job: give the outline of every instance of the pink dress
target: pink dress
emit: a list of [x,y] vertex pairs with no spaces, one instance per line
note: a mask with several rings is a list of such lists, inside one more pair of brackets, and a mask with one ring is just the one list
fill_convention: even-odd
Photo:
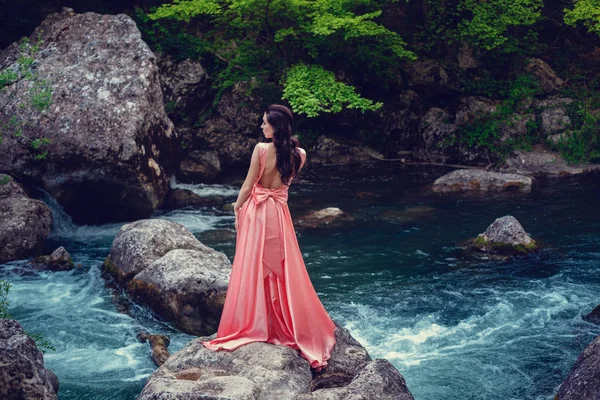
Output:
[[273,189],[265,188],[258,183],[264,170],[266,162],[266,145],[259,145],[260,167],[251,194],[240,210],[234,261],[223,311],[216,339],[202,343],[210,350],[233,350],[243,345],[257,341],[283,345],[299,350],[302,357],[308,360],[312,368],[325,367],[335,344],[334,325],[319,299],[309,278],[302,256],[287,203],[288,185]]

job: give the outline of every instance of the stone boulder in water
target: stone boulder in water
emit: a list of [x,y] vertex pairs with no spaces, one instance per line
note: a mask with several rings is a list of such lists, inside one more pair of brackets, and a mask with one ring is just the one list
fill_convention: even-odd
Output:
[[600,336],[598,336],[582,351],[566,379],[561,386],[554,400],[597,400],[600,393]]
[[36,346],[34,340],[27,336],[18,322],[11,319],[0,319],[0,399],[22,399],[53,400],[57,399],[58,385],[58,379],[52,371],[44,368],[43,354]]
[[164,399],[183,399],[278,400],[296,399],[311,400],[323,399],[340,400],[353,398],[368,400],[413,400],[401,374],[388,361],[381,359],[371,360],[367,352],[345,329],[338,327],[336,331],[336,346],[325,372],[313,376],[309,363],[295,350],[288,347],[260,342],[250,343],[232,351],[210,351],[200,343],[216,336],[202,337],[192,340],[180,351],[171,355],[163,365],[152,374],[137,400]]
[[53,221],[50,209],[41,201],[29,198],[22,187],[18,184],[8,175],[0,174],[0,262],[4,262],[19,259],[23,259],[42,251],[43,244],[51,229]]
[[[27,84],[16,83],[0,94],[0,105],[14,92],[15,97],[0,114],[0,122],[6,123],[13,115],[23,123],[23,137],[51,139],[46,160],[35,160],[35,154],[14,135],[5,133],[1,145],[0,169],[21,176],[24,180],[38,184],[51,193],[76,222],[118,220],[132,220],[149,216],[162,202],[168,190],[175,133],[171,122],[165,113],[155,56],[142,39],[134,21],[126,15],[77,14],[66,8],[62,12],[49,15],[33,33],[29,41],[36,42],[39,34],[43,41],[34,63],[36,73],[51,86],[53,92],[49,108],[41,112],[34,107],[19,107],[30,96]],[[0,70],[17,68],[17,59],[22,55],[16,42],[0,53]]]
[[475,169],[463,169],[453,171],[437,179],[433,185],[433,191],[438,192],[486,191],[497,191],[514,190],[526,192],[531,191],[532,179],[523,175],[501,173]]
[[471,250],[481,251],[491,253],[508,255],[528,253],[537,250],[537,244],[527,233],[523,228],[517,219],[511,216],[505,216],[495,220],[487,229],[470,243]]
[[309,212],[298,217],[294,222],[295,228],[306,229],[311,229],[327,227],[340,227],[354,222],[354,218],[337,207],[330,207],[323,209]]
[[190,334],[201,335],[211,334],[217,330],[228,286],[231,264],[226,255],[203,244],[197,239],[183,226],[174,222],[155,219],[149,219],[124,225],[114,239],[110,254],[104,264],[104,269],[114,276],[121,285],[126,286],[127,290],[135,300],[147,305],[165,320],[173,322],[179,329]]

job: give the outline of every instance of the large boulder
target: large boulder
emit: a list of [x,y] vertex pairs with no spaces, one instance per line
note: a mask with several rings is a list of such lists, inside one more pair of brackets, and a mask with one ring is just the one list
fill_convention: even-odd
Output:
[[384,157],[375,151],[367,147],[354,142],[338,138],[329,137],[322,135],[317,140],[316,145],[307,161],[310,165],[337,164],[347,164],[356,162],[373,161]]
[[600,336],[598,336],[584,349],[577,359],[572,369],[566,379],[562,384],[555,399],[558,400],[597,400],[600,392]]
[[470,124],[484,117],[488,114],[495,112],[499,102],[479,96],[472,96],[470,97],[461,98],[457,112],[455,122],[458,125]]
[[27,336],[18,322],[11,319],[0,319],[0,376],[0,398],[10,400],[24,399],[31,400],[57,400],[58,380],[52,371],[44,368],[43,353],[37,348],[33,339]]
[[534,58],[528,58],[525,63],[524,70],[530,74],[534,79],[543,93],[548,94],[560,90],[566,83],[556,75],[556,74],[546,62],[540,59]]
[[324,373],[313,376],[309,363],[294,350],[289,347],[260,342],[250,343],[232,351],[210,351],[200,343],[216,336],[202,337],[192,340],[180,351],[171,355],[163,365],[152,374],[137,400],[162,399],[177,399],[182,400],[201,399],[264,400],[320,399],[409,400],[413,399],[401,374],[386,360],[379,359],[372,361],[364,348],[346,331],[340,332],[339,326],[336,330],[336,345]]
[[[35,43],[39,35],[43,41],[33,64],[37,75],[48,83],[53,92],[49,108],[41,112],[35,107],[21,107],[20,104],[28,104],[29,88],[27,84],[15,83],[0,94],[0,103],[7,102],[7,96],[15,95],[0,114],[0,122],[5,123],[13,117],[22,122],[22,137],[5,134],[1,147],[0,170],[17,174],[27,180],[39,184],[54,196],[76,222],[138,219],[149,216],[161,203],[168,190],[175,133],[171,122],[165,114],[155,55],[143,41],[134,21],[126,15],[77,14],[66,7],[62,12],[49,15],[29,38]],[[0,53],[0,69],[17,69],[17,61],[23,52],[16,42]],[[29,146],[23,144],[22,138],[49,138],[48,155],[45,160],[37,160]]]
[[12,177],[0,173],[0,263],[20,259],[39,254],[43,248],[44,241],[50,232],[53,221],[50,209],[41,201],[29,198],[22,187]]
[[337,207],[327,207],[326,209],[314,210],[301,215],[294,220],[295,227],[301,229],[311,229],[329,227],[340,227],[354,222],[354,217],[353,217]]
[[180,61],[169,55],[163,54],[158,59],[158,64],[160,75],[160,80],[166,111],[168,115],[178,128],[181,125],[189,126],[193,125],[201,114],[207,111],[211,104],[212,89],[211,88],[211,81],[206,71],[198,61],[193,61],[188,59]]
[[471,250],[479,251],[492,254],[509,255],[529,253],[537,250],[537,244],[527,233],[523,228],[517,219],[512,216],[505,216],[495,220],[487,229],[470,243]]
[[164,210],[165,209],[198,208],[216,206],[221,206],[226,203],[225,198],[220,196],[201,196],[195,193],[191,190],[186,189],[172,188],[167,196],[163,205]]
[[532,178],[522,175],[501,173],[476,169],[459,169],[451,172],[437,179],[433,185],[433,191],[438,192],[486,191],[511,190],[515,190],[527,192],[531,191]]
[[216,152],[222,165],[232,165],[247,164],[251,158],[252,152],[261,132],[260,127],[264,110],[261,107],[261,101],[257,96],[250,94],[251,88],[255,82],[238,82],[222,94],[214,111],[202,124],[200,128],[191,130],[183,138],[193,144],[192,150],[212,150]]
[[114,239],[110,254],[104,264],[104,269],[115,277],[118,283],[124,286],[133,299],[148,306],[164,320],[171,322],[184,332],[196,335],[208,335],[217,330],[224,303],[231,271],[231,264],[226,255],[203,244],[190,233],[184,226],[170,221],[151,219],[124,225]]
[[181,181],[185,182],[204,183],[212,181],[221,171],[221,165],[217,153],[214,151],[205,151],[195,150],[188,153],[182,160],[179,169],[179,177]]
[[568,117],[567,106],[574,101],[569,98],[552,97],[544,100],[537,100],[533,102],[533,106],[540,111],[540,130],[545,136],[556,134],[562,132],[571,127],[572,123],[569,116]]
[[457,126],[453,122],[454,118],[444,109],[433,107],[422,117],[419,127],[419,131],[421,135],[421,143],[416,153],[417,157],[430,161],[439,162],[450,162],[456,160],[457,154],[453,153],[454,146],[451,145],[455,139],[457,132]]
[[429,59],[420,59],[415,61],[409,62],[404,65],[404,70],[408,78],[408,84],[409,88],[413,89],[423,94],[423,96],[433,99],[440,96],[446,96],[456,92],[455,85],[445,67],[440,62]]
[[71,256],[69,252],[62,246],[61,246],[48,255],[41,256],[31,260],[31,264],[38,269],[45,269],[55,271],[62,271],[71,270],[76,268]]
[[559,153],[551,151],[546,147],[542,145],[535,145],[533,150],[528,152],[522,151],[515,151],[513,155],[507,158],[505,162],[502,166],[502,172],[507,172],[519,174],[535,175],[556,176],[574,175],[596,171],[600,171],[600,164],[569,164],[563,159]]

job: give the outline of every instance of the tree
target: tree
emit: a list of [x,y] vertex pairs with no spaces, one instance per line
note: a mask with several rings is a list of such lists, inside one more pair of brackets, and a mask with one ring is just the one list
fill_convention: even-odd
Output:
[[346,0],[175,0],[161,6],[148,16],[153,19],[170,19],[188,23],[195,18],[201,18],[212,27],[202,34],[204,38],[212,38],[212,54],[227,65],[219,73],[215,84],[221,89],[228,87],[237,81],[258,78],[279,82],[283,85],[284,98],[289,102],[295,112],[313,117],[321,113],[335,113],[345,108],[355,108],[364,111],[380,108],[381,104],[361,97],[350,83],[335,81],[333,71],[340,69],[341,61],[348,54],[352,54],[355,62],[366,64],[378,61],[395,66],[399,61],[415,59],[415,54],[406,49],[404,40],[396,33],[375,21],[381,14],[381,6],[387,1]]

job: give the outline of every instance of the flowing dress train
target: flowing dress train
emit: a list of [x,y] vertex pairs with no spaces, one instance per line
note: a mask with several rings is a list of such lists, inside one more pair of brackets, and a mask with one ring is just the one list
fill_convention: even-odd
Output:
[[258,183],[264,170],[266,162],[266,144],[259,146],[260,162],[259,173],[253,185],[251,194],[240,210],[235,253],[229,285],[217,335],[214,340],[203,342],[204,346],[212,350],[233,350],[243,345],[257,341],[283,345],[299,350],[302,357],[308,360],[312,368],[325,367],[335,344],[335,326],[319,299],[309,278],[302,256],[287,203],[288,195],[288,185],[273,189],[265,188]]

